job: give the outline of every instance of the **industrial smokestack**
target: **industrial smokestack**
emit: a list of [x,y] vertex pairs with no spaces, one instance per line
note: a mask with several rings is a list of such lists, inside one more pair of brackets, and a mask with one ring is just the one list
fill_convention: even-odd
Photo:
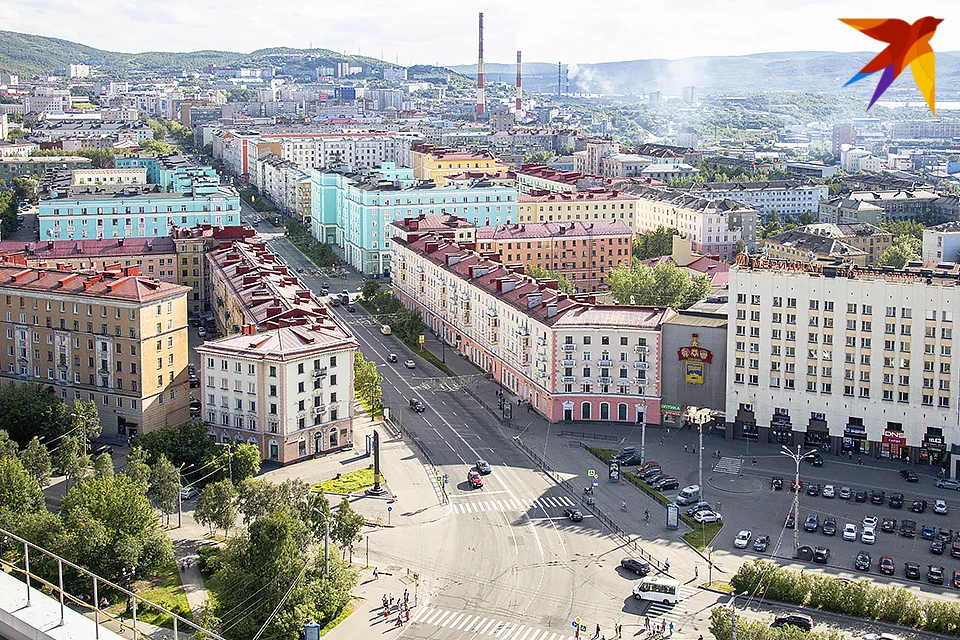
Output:
[[478,65],[477,88],[476,118],[479,120],[485,118],[484,74],[483,49],[483,12],[479,13],[479,44]]
[[520,121],[522,117],[522,74],[521,51],[517,51],[516,89],[515,110],[515,120]]
[[558,61],[557,91],[557,95],[560,96],[561,94],[561,79],[562,63]]

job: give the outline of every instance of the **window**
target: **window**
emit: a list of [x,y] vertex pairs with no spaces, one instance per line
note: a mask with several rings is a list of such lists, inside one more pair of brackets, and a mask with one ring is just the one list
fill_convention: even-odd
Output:
[[941,408],[949,408],[950,404],[949,397],[939,397],[938,400],[938,406]]
[[772,306],[777,307],[782,307],[782,298],[778,296],[774,296],[776,297],[773,297],[773,302]]
[[901,318],[912,318],[912,310],[909,308],[901,308]]
[[896,309],[895,307],[887,306],[885,309],[885,316],[888,317],[896,317]]
[[848,304],[847,305],[847,313],[852,314],[856,314],[857,312],[857,304],[850,303]]
[[825,301],[824,304],[824,311],[831,312],[835,311],[834,310],[834,302],[832,301]]
[[893,392],[894,391],[886,389],[882,390],[882,400],[887,401],[892,401],[893,399]]

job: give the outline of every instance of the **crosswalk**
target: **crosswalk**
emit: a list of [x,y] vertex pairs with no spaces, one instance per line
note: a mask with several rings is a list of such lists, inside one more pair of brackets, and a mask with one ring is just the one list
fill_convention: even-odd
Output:
[[500,640],[575,640],[573,633],[557,632],[542,629],[527,625],[513,623],[494,617],[467,614],[438,608],[424,607],[411,618],[411,623],[430,625],[451,629],[463,634],[491,637]]
[[733,457],[725,456],[715,465],[713,470],[718,473],[739,474],[743,460],[739,457]]
[[566,496],[539,498],[530,502],[514,499],[505,498],[455,503],[451,505],[454,514],[476,513],[490,511],[518,511],[525,512],[531,509],[549,508],[563,508],[575,506],[574,501]]

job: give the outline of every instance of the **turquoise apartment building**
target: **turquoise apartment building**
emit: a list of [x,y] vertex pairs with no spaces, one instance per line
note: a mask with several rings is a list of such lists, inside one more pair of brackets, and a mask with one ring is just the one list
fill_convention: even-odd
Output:
[[141,167],[146,168],[148,183],[161,186],[162,190],[182,193],[190,191],[195,184],[204,186],[219,185],[220,179],[213,167],[196,165],[180,154],[161,155],[141,153],[119,155],[115,157],[115,168],[124,168]]
[[337,246],[345,262],[365,274],[390,276],[391,224],[395,221],[418,216],[454,215],[480,226],[510,223],[516,220],[517,195],[516,188],[494,184],[483,178],[438,186],[432,181],[416,181],[410,168],[397,167],[394,163],[384,163],[379,169],[356,172],[346,169],[342,171],[311,170],[312,207],[311,216],[312,233],[316,240]]

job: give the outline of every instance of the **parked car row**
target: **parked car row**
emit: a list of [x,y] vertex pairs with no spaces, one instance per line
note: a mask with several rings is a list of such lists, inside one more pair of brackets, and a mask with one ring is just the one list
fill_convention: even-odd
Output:
[[[806,496],[821,496],[828,499],[838,498],[844,500],[853,500],[859,503],[865,503],[869,500],[870,504],[881,505],[886,502],[892,509],[902,509],[906,502],[905,494],[898,492],[893,492],[888,496],[884,490],[854,490],[846,486],[842,486],[838,488],[831,484],[821,485],[813,483],[806,485],[801,480],[797,486],[796,481],[791,481],[791,490],[805,490]],[[916,513],[924,513],[930,505],[926,499],[916,499],[909,502],[910,510]],[[934,512],[940,515],[948,514],[949,508],[945,500],[937,499],[933,505]],[[782,486],[783,478],[772,478],[772,485],[776,490],[778,483]],[[904,470],[911,474],[916,475],[913,471]]]

